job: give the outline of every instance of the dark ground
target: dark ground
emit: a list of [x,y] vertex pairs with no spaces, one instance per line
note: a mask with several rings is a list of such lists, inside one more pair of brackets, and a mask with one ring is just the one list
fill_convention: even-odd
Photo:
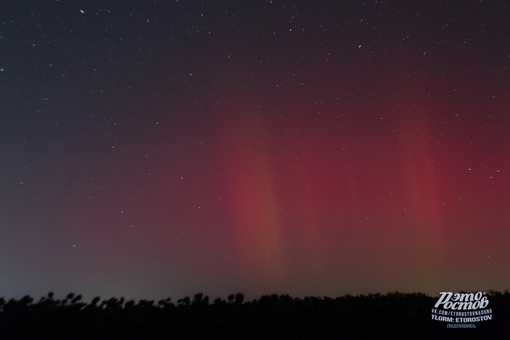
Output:
[[171,299],[156,301],[127,301],[123,298],[114,298],[103,300],[96,298],[89,303],[82,302],[80,295],[70,294],[63,300],[55,299],[52,292],[35,303],[30,295],[18,300],[0,298],[0,339],[178,339],[352,339],[510,339],[510,294],[491,291],[488,295],[489,305],[493,312],[492,320],[476,323],[476,329],[446,329],[446,323],[431,320],[431,309],[438,299],[419,293],[407,294],[395,292],[384,295],[374,294],[334,298],[320,297],[293,298],[287,295],[269,295],[247,302],[242,294],[230,295],[227,300],[216,299],[211,303],[208,297],[201,294],[181,299],[174,303]]

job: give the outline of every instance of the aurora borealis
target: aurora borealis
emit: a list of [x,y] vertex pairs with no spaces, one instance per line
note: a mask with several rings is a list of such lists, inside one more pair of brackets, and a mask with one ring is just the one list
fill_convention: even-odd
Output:
[[216,297],[242,291],[251,298],[268,293],[327,296],[394,291],[413,292],[504,290],[510,281],[510,192],[510,11],[508,2],[482,1],[447,2],[421,1],[260,1],[245,3],[230,1],[9,1],[0,11],[0,222],[0,296],[42,295],[48,292],[140,298],[179,297],[200,292]]

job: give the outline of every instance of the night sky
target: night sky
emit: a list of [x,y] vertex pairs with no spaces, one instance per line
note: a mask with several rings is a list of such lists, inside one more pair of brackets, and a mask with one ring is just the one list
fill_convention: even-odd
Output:
[[445,290],[503,290],[510,287],[510,8],[509,1],[266,1],[8,0],[0,7],[0,296],[82,293],[86,297],[177,298],[201,292],[213,298],[243,291],[251,299],[270,293],[312,296],[418,291],[433,295]]

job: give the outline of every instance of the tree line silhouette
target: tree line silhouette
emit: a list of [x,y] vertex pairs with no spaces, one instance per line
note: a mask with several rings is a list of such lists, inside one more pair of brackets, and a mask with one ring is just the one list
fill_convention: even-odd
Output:
[[63,299],[57,299],[51,292],[36,302],[28,295],[18,299],[0,299],[0,339],[38,339],[42,338],[83,339],[280,339],[324,339],[359,338],[388,339],[411,338],[415,339],[446,338],[459,338],[463,339],[478,338],[505,339],[510,338],[510,294],[507,289],[504,293],[493,291],[488,292],[489,306],[493,311],[493,320],[477,323],[477,329],[446,329],[445,323],[431,320],[431,310],[437,299],[421,293],[404,293],[394,292],[386,294],[348,295],[336,298],[324,297],[293,298],[288,295],[265,295],[256,300],[246,301],[242,293],[228,295],[226,300],[217,297],[212,303],[201,293],[174,301],[170,298],[159,300],[127,300],[123,297],[104,299],[97,297],[88,302],[84,302],[81,295],[70,293]]

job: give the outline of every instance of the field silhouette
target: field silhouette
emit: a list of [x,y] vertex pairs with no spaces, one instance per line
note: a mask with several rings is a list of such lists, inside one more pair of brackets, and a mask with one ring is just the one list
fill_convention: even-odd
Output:
[[476,329],[447,329],[445,322],[431,321],[431,310],[438,298],[419,293],[403,293],[373,294],[352,296],[348,295],[336,298],[324,297],[293,298],[288,295],[266,295],[251,301],[246,301],[243,294],[230,294],[226,300],[219,298],[212,301],[201,293],[174,301],[170,298],[157,301],[151,300],[127,300],[123,297],[104,299],[97,297],[88,302],[84,302],[81,295],[70,293],[63,299],[56,299],[52,292],[37,301],[28,295],[20,299],[10,299],[0,298],[0,339],[38,339],[42,338],[61,339],[349,339],[353,338],[368,339],[442,339],[461,338],[510,339],[510,292],[488,291],[489,307],[493,312],[493,320],[476,323]]

